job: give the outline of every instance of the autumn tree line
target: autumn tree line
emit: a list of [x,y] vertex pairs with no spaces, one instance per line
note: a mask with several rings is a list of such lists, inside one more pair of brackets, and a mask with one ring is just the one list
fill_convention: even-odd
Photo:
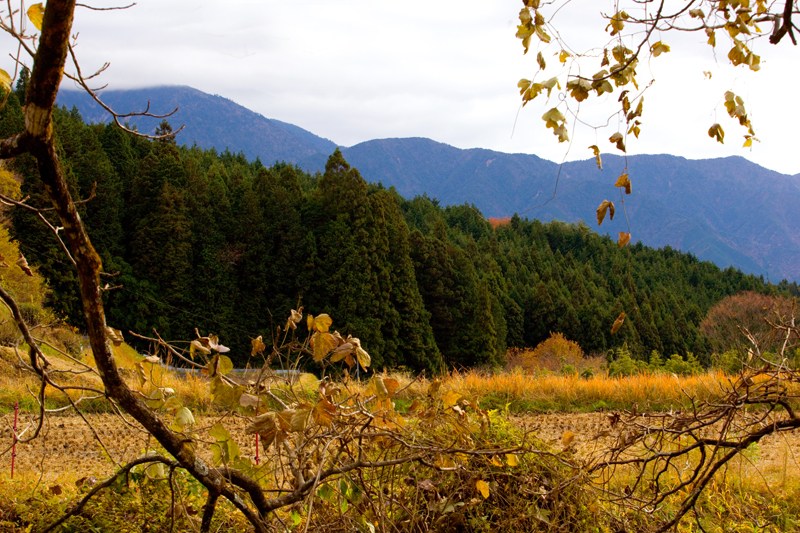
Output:
[[[373,368],[396,367],[437,372],[452,368],[503,365],[507,347],[535,346],[557,331],[579,344],[586,353],[606,353],[625,344],[632,355],[646,361],[652,353],[693,355],[707,365],[714,347],[698,327],[710,308],[725,297],[746,291],[767,295],[797,293],[797,283],[773,285],[733,268],[724,269],[668,247],[657,250],[638,244],[623,248],[583,224],[544,223],[515,216],[495,229],[473,205],[445,206],[423,195],[406,201],[392,188],[366,182],[336,151],[328,160],[324,173],[312,175],[282,162],[266,168],[259,159],[249,163],[243,154],[177,146],[172,138],[150,140],[128,134],[114,125],[85,125],[77,109],[60,108],[54,115],[60,154],[75,198],[94,198],[78,207],[102,259],[109,325],[174,341],[194,339],[196,327],[201,334],[216,333],[232,350],[232,359],[241,367],[248,362],[252,337],[276,335],[292,308],[299,305],[312,314],[329,313],[341,334],[358,336],[373,358]],[[48,305],[69,323],[81,327],[82,315],[74,268],[55,237],[34,214],[19,208],[11,212],[12,232],[29,261],[46,277],[52,292]],[[33,159],[24,154],[9,168],[22,179],[21,192],[35,207],[47,207]],[[20,83],[0,114],[0,136],[20,129],[23,118],[19,100],[25,85]],[[616,334],[611,334],[611,324],[623,310],[628,318]]]

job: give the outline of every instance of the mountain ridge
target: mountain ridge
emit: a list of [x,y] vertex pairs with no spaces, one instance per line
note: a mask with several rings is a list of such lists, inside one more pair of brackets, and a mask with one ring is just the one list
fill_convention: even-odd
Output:
[[[472,203],[487,217],[503,217],[515,213],[542,220],[585,221],[599,233],[631,232],[633,239],[655,247],[672,246],[724,267],[732,265],[746,272],[793,280],[800,278],[800,231],[800,174],[790,176],[771,171],[737,156],[698,161],[667,154],[624,156],[602,153],[603,171],[597,168],[594,158],[560,165],[533,154],[511,154],[481,148],[461,149],[424,137],[376,139],[341,148],[344,157],[366,180],[392,186],[406,198],[425,193],[446,205]],[[183,85],[124,91],[104,91],[103,98],[118,110],[145,107],[147,99],[159,103],[156,112],[181,107],[173,121],[175,125],[186,123],[186,129],[178,134],[177,142],[242,152],[251,160],[260,157],[265,164],[281,159],[312,172],[324,170],[325,163],[336,144],[294,125],[261,116],[221,96],[207,94]],[[77,107],[87,121],[107,121],[107,114],[97,105],[72,91],[61,91],[58,104]],[[618,217],[597,227],[594,210],[604,198],[617,203]],[[630,174],[635,194],[620,199],[620,191],[612,185],[623,171]],[[160,119],[137,119],[140,131],[153,131]]]

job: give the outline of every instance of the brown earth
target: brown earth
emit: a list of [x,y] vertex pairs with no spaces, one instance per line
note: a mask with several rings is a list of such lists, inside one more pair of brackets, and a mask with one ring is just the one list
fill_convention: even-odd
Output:
[[[97,439],[85,421],[76,416],[50,417],[39,438],[31,443],[18,443],[14,477],[36,480],[41,475],[42,483],[71,483],[90,474],[100,479],[115,471],[115,464],[121,464],[155,448],[155,442],[135,424],[127,425],[116,415],[86,415],[86,419],[95,428]],[[604,430],[609,429],[608,413],[562,414],[516,416],[512,421],[526,428],[539,438],[559,449],[563,448],[565,434],[579,457],[588,457],[600,451],[610,443],[607,437],[597,437]],[[737,463],[743,474],[762,476],[772,482],[800,477],[800,432],[795,431],[766,437]],[[8,479],[10,474],[12,434],[10,428],[14,420],[12,415],[4,415],[0,432],[0,479]],[[255,437],[243,434],[248,419],[226,419],[224,424],[238,444],[243,456],[255,458]],[[201,436],[219,420],[212,417],[198,417]],[[200,453],[210,460],[210,446],[200,446]],[[23,430],[31,421],[25,419],[17,424]]]

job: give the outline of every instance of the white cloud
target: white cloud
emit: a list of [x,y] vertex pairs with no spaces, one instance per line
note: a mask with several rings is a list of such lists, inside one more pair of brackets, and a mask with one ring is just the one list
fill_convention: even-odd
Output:
[[[137,6],[124,11],[97,12],[79,8],[74,29],[80,32],[78,52],[85,72],[111,61],[111,69],[100,78],[113,89],[163,84],[183,84],[226,97],[268,117],[290,122],[346,146],[375,138],[422,136],[463,148],[482,147],[503,151],[533,153],[551,160],[561,160],[568,146],[558,143],[539,118],[547,108],[536,100],[518,114],[520,101],[515,82],[536,72],[535,49],[525,57],[514,34],[519,0],[466,0],[456,3],[433,0],[408,0],[402,3],[373,0],[332,1],[328,0],[229,0],[223,3],[206,0],[139,0]],[[646,94],[641,140],[629,140],[629,153],[670,153],[695,159],[740,154],[764,166],[786,173],[800,173],[789,125],[798,122],[799,108],[784,96],[795,84],[793,46],[759,45],[764,59],[762,72],[753,73],[726,65],[724,46],[718,46],[718,65],[702,35],[667,34],[661,36],[674,50],[639,68],[641,75],[652,71],[657,80]],[[610,2],[573,2],[556,20],[564,38],[577,49],[606,40],[599,14]],[[741,148],[743,129],[727,116],[719,101],[727,89],[745,97],[760,143],[751,152]],[[568,159],[590,158],[588,145],[598,143],[605,152],[614,150],[607,139],[615,128],[598,131],[578,126]],[[609,108],[583,104],[580,117],[592,123],[605,123]],[[726,129],[726,145],[715,143],[705,133],[716,120]],[[548,78],[560,71],[553,46],[543,51],[548,60]],[[703,69],[713,72],[711,81],[703,78]],[[608,102],[616,103],[617,89]],[[0,40],[6,50],[12,43]]]

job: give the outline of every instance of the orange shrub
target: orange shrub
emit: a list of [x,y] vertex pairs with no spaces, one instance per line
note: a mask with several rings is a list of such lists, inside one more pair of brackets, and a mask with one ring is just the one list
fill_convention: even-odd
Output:
[[520,366],[526,371],[546,370],[551,371],[560,371],[564,365],[571,365],[577,368],[582,366],[583,352],[581,348],[576,342],[566,339],[562,333],[551,333],[550,337],[538,345],[534,349],[516,350],[510,356],[510,362],[512,366]]

